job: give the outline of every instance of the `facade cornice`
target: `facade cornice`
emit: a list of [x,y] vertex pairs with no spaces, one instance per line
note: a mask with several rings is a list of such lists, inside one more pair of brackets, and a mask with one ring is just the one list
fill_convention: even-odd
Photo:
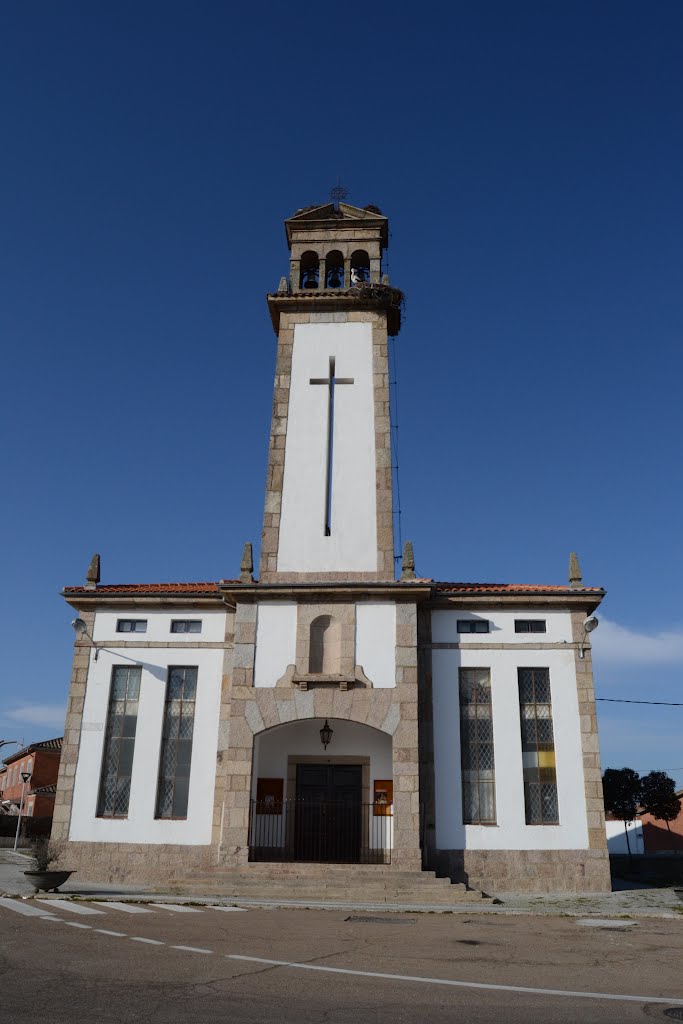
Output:
[[322,582],[318,583],[309,581],[300,583],[264,583],[244,584],[222,583],[218,585],[227,603],[243,601],[252,602],[264,597],[284,598],[323,597],[327,600],[387,597],[398,601],[423,602],[429,599],[431,591],[429,586],[388,582]]
[[445,592],[435,589],[432,595],[431,605],[436,609],[449,607],[458,608],[523,607],[530,610],[554,608],[586,610],[589,614],[599,606],[605,595],[605,590],[561,590],[557,591],[519,590],[507,593],[498,591],[458,592]]
[[186,594],[160,594],[152,592],[120,593],[108,593],[102,594],[95,591],[81,591],[74,593],[62,591],[61,595],[74,610],[78,611],[90,608],[101,610],[108,608],[134,607],[177,608],[216,608],[222,605],[221,594],[217,591],[213,594],[199,594],[190,592]]
[[284,312],[295,313],[325,312],[332,314],[337,312],[369,310],[385,310],[387,315],[387,331],[390,336],[398,335],[401,324],[401,292],[388,285],[370,284],[366,286],[335,290],[308,291],[302,290],[289,293],[268,293],[267,300],[271,320],[275,333],[279,335],[280,314]]

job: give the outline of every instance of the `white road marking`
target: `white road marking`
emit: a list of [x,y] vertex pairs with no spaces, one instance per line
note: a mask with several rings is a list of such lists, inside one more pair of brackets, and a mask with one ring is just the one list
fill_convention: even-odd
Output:
[[83,929],[92,930],[92,926],[87,925],[79,922],[67,921],[63,921],[63,924],[76,928]]
[[105,912],[72,901],[59,899],[52,899],[46,902],[50,905],[70,912],[79,915],[101,915]]
[[102,905],[108,908],[113,908],[129,914],[143,914],[150,913],[150,910],[142,906],[107,900]]
[[475,982],[417,976],[401,975],[379,972],[373,972],[294,962],[231,954],[227,954],[226,958],[235,960],[260,963],[291,968],[390,980],[484,990],[513,992],[536,995],[547,995],[575,998],[646,1003],[655,1003],[671,1005],[683,1005],[683,999],[669,998],[641,995],[633,995],[538,988]]
[[227,906],[209,905],[206,909],[213,909],[218,911],[229,912],[247,912],[247,908],[234,906]]
[[131,937],[131,941],[135,941],[155,945],[164,945],[164,942],[148,938],[140,937]]
[[47,919],[52,918],[57,920],[56,916],[47,913],[46,911],[31,904],[2,897],[0,900],[0,906],[25,916],[36,916]]
[[209,949],[193,947],[184,945],[173,945],[169,948],[185,951],[197,953],[208,954],[213,954],[214,951]]
[[174,912],[184,913],[191,912],[201,912],[200,908],[196,907],[192,907],[180,904],[173,904],[155,903],[154,906],[157,907]]
[[117,937],[126,937],[126,934],[111,930],[105,929],[100,929],[98,928],[93,930],[100,934],[102,934]]

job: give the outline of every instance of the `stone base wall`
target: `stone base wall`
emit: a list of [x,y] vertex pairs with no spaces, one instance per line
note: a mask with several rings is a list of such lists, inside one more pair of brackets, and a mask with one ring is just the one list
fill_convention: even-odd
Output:
[[57,867],[78,872],[74,882],[122,883],[135,886],[145,884],[171,887],[192,877],[193,872],[210,870],[216,864],[216,849],[212,846],[197,846],[157,844],[66,842],[63,847]]
[[610,864],[606,850],[583,850],[493,850],[435,851],[428,866],[456,882],[464,882],[474,889],[479,889],[490,895],[499,891],[539,893],[611,892]]

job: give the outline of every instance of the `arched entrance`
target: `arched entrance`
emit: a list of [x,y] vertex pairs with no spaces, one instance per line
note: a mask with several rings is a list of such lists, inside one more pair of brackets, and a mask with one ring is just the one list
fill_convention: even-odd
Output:
[[253,861],[294,861],[328,863],[390,863],[392,843],[392,739],[390,735],[363,724],[334,718],[327,721],[331,734],[326,748],[320,736],[326,720],[306,719],[277,726],[255,736],[249,826],[249,858]]

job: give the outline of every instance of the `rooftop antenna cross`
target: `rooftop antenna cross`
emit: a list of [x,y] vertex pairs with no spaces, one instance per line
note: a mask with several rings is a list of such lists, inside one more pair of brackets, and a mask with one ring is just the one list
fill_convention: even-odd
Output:
[[340,177],[338,177],[337,184],[330,191],[330,198],[334,201],[335,209],[339,210],[339,203],[347,198],[349,194],[348,190],[341,184]]

